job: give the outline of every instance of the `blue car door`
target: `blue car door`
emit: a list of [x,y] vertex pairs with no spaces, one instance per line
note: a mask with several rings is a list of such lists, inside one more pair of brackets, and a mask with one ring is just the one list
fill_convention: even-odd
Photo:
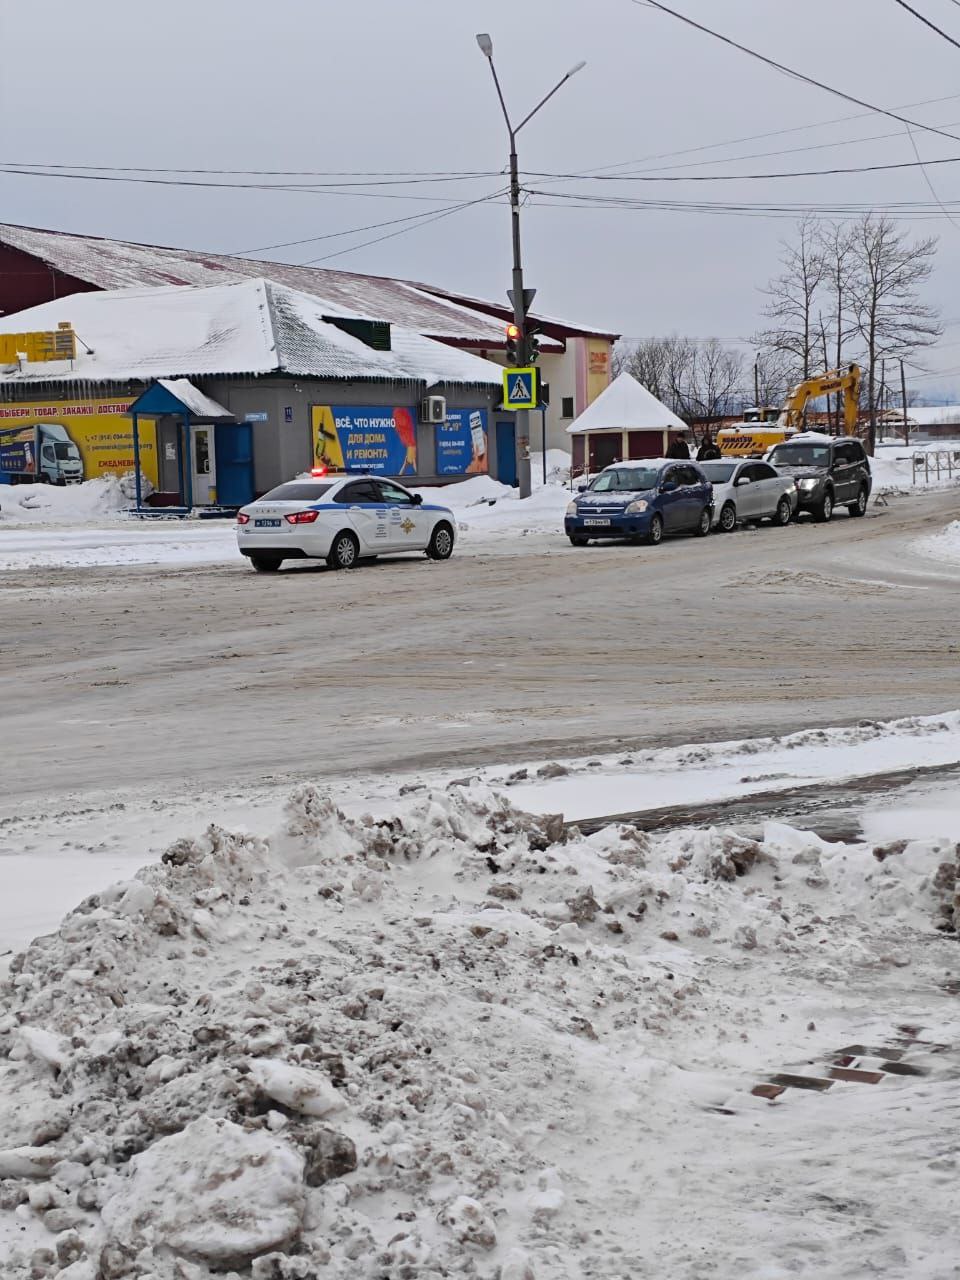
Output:
[[699,474],[693,466],[686,464],[682,464],[678,469],[681,498],[681,528],[690,529],[696,527],[704,504],[700,487],[701,483]]
[[679,466],[667,468],[661,475],[658,503],[663,520],[665,531],[675,531],[683,528],[684,522],[683,508],[684,494],[681,484],[681,475]]

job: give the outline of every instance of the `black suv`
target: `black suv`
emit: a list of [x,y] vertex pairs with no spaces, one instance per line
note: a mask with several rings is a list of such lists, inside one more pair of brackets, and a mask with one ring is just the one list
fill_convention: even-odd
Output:
[[796,515],[808,511],[819,521],[829,521],[837,506],[846,506],[850,516],[864,516],[872,486],[872,478],[869,460],[859,440],[847,437],[833,439],[821,436],[802,435],[772,447],[765,458],[781,474],[793,477],[796,482],[799,500]]

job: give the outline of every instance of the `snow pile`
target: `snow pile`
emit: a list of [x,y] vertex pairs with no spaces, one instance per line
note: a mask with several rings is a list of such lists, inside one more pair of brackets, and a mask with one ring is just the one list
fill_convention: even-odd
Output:
[[[871,464],[874,494],[889,494],[925,491],[931,489],[952,487],[960,484],[960,446],[947,443],[905,446],[901,445],[877,445]],[[937,477],[934,460],[931,455],[929,479],[925,479],[923,466],[914,467],[914,456],[940,453],[942,458],[947,451],[953,456],[952,474],[948,473],[944,462],[941,468],[941,475]]]
[[[951,923],[955,849],[936,840],[880,848],[836,845],[772,824],[758,843],[719,829],[650,837],[620,826],[583,839],[555,817],[531,818],[488,789],[456,786],[412,799],[391,819],[348,818],[311,786],[291,796],[283,827],[270,841],[211,828],[202,839],[176,841],[156,864],[90,898],[14,961],[0,1000],[0,1203],[30,1241],[5,1261],[9,1280],[203,1280],[224,1270],[256,1280],[334,1276],[408,1280],[460,1275],[493,1280],[561,1279],[686,1273],[707,1247],[720,1274],[744,1274],[742,1232],[706,1205],[717,1189],[708,1159],[699,1185],[684,1188],[700,1206],[681,1234],[647,1211],[680,1174],[667,1163],[684,1133],[702,1149],[703,1113],[744,1087],[745,1041],[765,1038],[768,1053],[784,1052],[770,976],[782,964],[804,1024],[803,998],[875,1001],[878,975],[896,973],[895,936]],[[772,1275],[787,1275],[798,1211],[794,1190],[786,1208],[768,1207],[763,1247]],[[924,1229],[936,1207],[929,1180],[898,1198]],[[681,1066],[666,1060],[675,1041]]]
[[960,561],[960,521],[954,521],[939,533],[934,535],[917,540],[913,546],[922,553],[937,559],[954,562]]
[[449,486],[418,489],[425,501],[441,504],[451,509],[457,518],[460,529],[471,540],[484,535],[522,535],[547,533],[555,535],[563,532],[563,516],[573,495],[569,486],[570,455],[563,450],[547,450],[547,482],[543,481],[543,453],[533,454],[531,458],[532,493],[530,498],[521,500],[517,489],[501,483],[489,476],[476,476]]
[[[132,505],[133,474],[123,477],[107,476],[64,487],[47,484],[30,484],[11,486],[0,486],[0,526],[39,523],[48,524],[57,523],[72,524],[90,521],[122,512]],[[147,481],[143,493],[148,493],[150,487]]]

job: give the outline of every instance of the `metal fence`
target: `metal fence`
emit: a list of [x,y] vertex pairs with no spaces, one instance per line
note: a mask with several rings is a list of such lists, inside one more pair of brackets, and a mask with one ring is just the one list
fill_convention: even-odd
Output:
[[917,452],[912,455],[913,475],[913,484],[920,482],[926,483],[943,478],[951,479],[955,476],[960,480],[960,447],[942,450]]

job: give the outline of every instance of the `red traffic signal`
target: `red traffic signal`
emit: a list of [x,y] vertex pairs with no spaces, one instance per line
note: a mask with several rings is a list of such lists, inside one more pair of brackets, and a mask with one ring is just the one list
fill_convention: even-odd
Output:
[[518,325],[511,323],[506,326],[506,355],[508,366],[516,366],[521,362],[522,352],[522,331]]

